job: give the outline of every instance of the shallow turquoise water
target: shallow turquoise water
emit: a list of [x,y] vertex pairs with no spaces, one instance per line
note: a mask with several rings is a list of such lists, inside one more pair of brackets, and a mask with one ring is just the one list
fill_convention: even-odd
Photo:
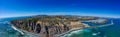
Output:
[[109,20],[113,20],[114,25],[108,26],[107,27],[95,28],[89,29],[91,28],[85,29],[82,31],[80,31],[72,33],[70,33],[72,34],[66,37],[120,37],[120,19],[111,19]]

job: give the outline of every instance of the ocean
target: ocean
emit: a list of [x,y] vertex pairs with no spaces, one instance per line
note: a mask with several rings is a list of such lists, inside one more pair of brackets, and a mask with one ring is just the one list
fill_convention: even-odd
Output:
[[[63,36],[64,37],[120,37],[120,19],[116,18],[108,18],[109,20],[113,20],[113,23],[115,24],[108,26],[102,27],[92,28],[88,28],[75,31],[72,32]],[[9,25],[10,21],[18,19],[22,18],[20,19],[25,18],[29,18],[27,17],[14,17],[16,18],[13,17],[11,18],[1,18],[0,21],[0,37],[31,37],[31,36],[26,34],[24,35],[23,35],[19,32],[18,31],[13,29],[11,24],[10,23]],[[91,26],[94,26],[94,24],[92,23],[85,23]],[[109,23],[109,22],[108,21],[108,23]]]

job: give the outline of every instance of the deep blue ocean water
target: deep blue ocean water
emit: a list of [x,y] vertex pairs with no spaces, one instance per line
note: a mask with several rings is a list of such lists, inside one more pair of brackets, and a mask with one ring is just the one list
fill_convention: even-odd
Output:
[[[81,30],[71,32],[70,34],[66,34],[65,37],[120,37],[120,19],[114,18],[109,18],[109,20],[113,20],[114,25],[104,27],[96,28],[88,28]],[[30,36],[22,35],[17,31],[13,29],[9,23],[9,22],[13,20],[19,19],[22,18],[20,19],[25,18],[29,18],[27,17],[18,17],[14,18],[1,18],[0,21],[0,37],[28,37]],[[93,26],[95,25],[91,23],[90,23],[86,23]],[[109,23],[109,22],[108,21],[108,23]]]

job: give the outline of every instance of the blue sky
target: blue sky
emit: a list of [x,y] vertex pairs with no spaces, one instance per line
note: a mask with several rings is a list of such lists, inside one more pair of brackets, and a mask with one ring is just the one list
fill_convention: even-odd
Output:
[[34,15],[40,15],[38,14],[43,15],[43,14],[50,15],[78,15],[89,16],[93,16],[108,17],[113,17],[120,18],[120,1],[118,0],[0,0],[1,4],[0,2],[0,18],[9,17],[25,16]]

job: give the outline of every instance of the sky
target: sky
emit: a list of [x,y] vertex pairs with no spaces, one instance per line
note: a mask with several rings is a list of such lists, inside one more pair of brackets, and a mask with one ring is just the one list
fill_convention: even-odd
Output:
[[36,15],[75,15],[90,16],[94,16],[105,17],[109,17],[120,18],[120,0],[0,0],[0,18],[9,17],[25,16]]

